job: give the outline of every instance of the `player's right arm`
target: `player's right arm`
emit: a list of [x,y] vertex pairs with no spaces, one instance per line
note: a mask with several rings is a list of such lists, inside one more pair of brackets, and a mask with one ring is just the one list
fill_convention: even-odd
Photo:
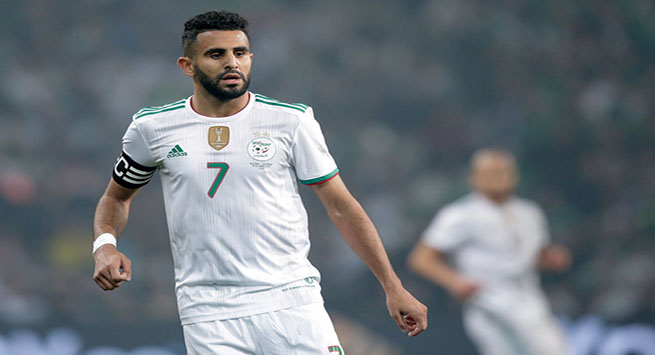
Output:
[[456,299],[460,301],[464,301],[470,297],[480,289],[478,284],[464,277],[446,262],[441,252],[422,242],[419,242],[412,251],[408,258],[408,265],[409,269],[432,282],[443,287]]
[[454,252],[464,245],[469,235],[466,218],[466,214],[459,208],[451,206],[443,209],[437,214],[423,234],[422,239],[417,244],[408,257],[408,265],[409,269],[432,282],[444,288],[456,299],[460,301],[466,300],[479,290],[479,284],[467,278],[450,265],[449,265],[444,257],[444,253]]
[[[94,218],[94,240],[106,232],[117,238],[120,236],[128,221],[130,203],[141,187],[145,186],[151,179],[156,169],[157,164],[146,142],[138,128],[134,120],[128,128],[122,140],[123,149],[114,166],[111,179],[97,206]],[[94,251],[95,268],[93,278],[100,288],[104,290],[112,290],[120,286],[123,282],[131,280],[131,261],[112,244],[104,244]]]
[[[110,233],[118,238],[127,224],[129,213],[129,209],[131,201],[139,189],[133,189],[122,186],[112,179],[106,189],[99,201],[95,212],[94,221],[94,239],[105,233]],[[112,244],[104,244],[94,252],[95,267],[93,278],[100,288],[106,291],[114,289],[118,287],[125,281],[131,281],[131,261]]]

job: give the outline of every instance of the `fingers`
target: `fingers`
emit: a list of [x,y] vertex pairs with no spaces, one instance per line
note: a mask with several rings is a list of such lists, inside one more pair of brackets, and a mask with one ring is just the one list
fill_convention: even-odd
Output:
[[408,315],[404,315],[403,318],[403,320],[407,326],[407,329],[408,335],[415,330],[416,330],[417,326],[417,322],[414,319],[414,318]]
[[416,328],[408,333],[409,338],[410,337],[413,337],[419,334],[425,330],[417,327],[418,328]]
[[132,270],[131,269],[131,262],[125,255],[121,255],[121,267],[123,271],[122,275],[124,276],[126,281],[131,281]]
[[103,282],[98,279],[93,278],[95,279],[94,280],[98,286],[102,289],[106,291],[107,289],[108,291],[107,285]]
[[[106,291],[112,290],[122,285],[123,281],[129,281],[131,278],[131,274],[125,271],[123,272],[120,271],[121,262],[117,261],[115,264],[111,264],[101,269],[96,271],[93,278],[96,283],[102,289]],[[130,262],[126,259],[127,262],[124,263],[124,270],[131,272],[130,268]]]
[[416,316],[408,315],[407,318],[411,318],[414,322],[414,324],[411,330],[408,334],[409,337],[413,337],[417,335],[426,330],[428,325],[427,316],[427,307],[423,306],[424,309],[419,312],[421,313]]
[[116,286],[118,286],[121,282],[126,280],[127,276],[123,273],[120,272],[120,263],[116,263],[109,266],[109,278],[110,282]]
[[106,291],[112,290],[120,286],[123,282],[131,280],[131,261],[123,254],[119,252],[114,248],[105,248],[104,251],[101,247],[94,255],[96,262],[96,269],[93,278],[100,288]]
[[398,326],[403,332],[407,333],[409,337],[413,337],[424,331],[427,327],[427,307],[414,298],[410,293],[403,289],[400,289],[387,293],[387,306],[390,315],[394,320]]
[[[108,283],[112,287],[109,289],[113,289],[120,286],[122,283],[122,281],[119,274],[118,278],[114,275],[112,275],[112,270],[110,269],[105,269],[104,271],[100,273],[101,277],[101,279]],[[115,271],[114,274],[116,273]]]
[[421,333],[426,330],[428,325],[427,316],[427,307],[419,302],[417,300],[416,302],[407,313],[402,316],[403,323],[405,324],[405,328],[400,327],[405,333],[406,331],[409,337],[413,337]]
[[414,318],[408,315],[404,315],[403,318],[404,321],[409,329],[411,330],[417,327],[417,323],[414,319]]
[[122,282],[116,283],[112,281],[110,276],[106,273],[98,272],[94,278],[94,280],[99,286],[101,288],[106,291],[112,290],[116,288],[117,287],[119,287]]
[[414,337],[422,332],[427,329],[427,309],[415,312],[397,317],[396,316],[392,317],[394,319],[401,330],[402,331],[407,333],[409,337]]
[[403,317],[400,312],[394,312],[390,314],[400,329],[404,332],[410,331],[409,330],[409,329],[405,323],[405,322],[403,319]]

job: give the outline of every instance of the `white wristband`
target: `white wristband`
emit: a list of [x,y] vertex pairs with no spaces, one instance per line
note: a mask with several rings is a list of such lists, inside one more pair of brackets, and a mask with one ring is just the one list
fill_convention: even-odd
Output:
[[115,237],[110,233],[103,233],[94,240],[92,254],[94,254],[97,250],[97,249],[106,244],[111,244],[115,246],[117,245],[117,241]]

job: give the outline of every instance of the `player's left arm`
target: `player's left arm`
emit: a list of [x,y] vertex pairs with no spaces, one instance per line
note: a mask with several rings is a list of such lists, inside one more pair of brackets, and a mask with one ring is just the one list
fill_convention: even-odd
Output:
[[572,258],[570,250],[565,246],[551,243],[550,233],[547,218],[543,210],[539,206],[534,205],[535,216],[536,222],[539,224],[540,236],[539,235],[541,247],[538,256],[537,264],[540,269],[546,271],[563,272],[569,269],[572,262]]
[[403,286],[393,269],[378,233],[372,222],[362,207],[350,193],[339,176],[335,177],[321,184],[312,185],[313,190],[326,208],[329,216],[344,239],[374,274],[382,286],[387,297],[387,307],[392,317],[402,331],[407,332],[410,337],[416,336],[427,328],[427,307],[413,297]]

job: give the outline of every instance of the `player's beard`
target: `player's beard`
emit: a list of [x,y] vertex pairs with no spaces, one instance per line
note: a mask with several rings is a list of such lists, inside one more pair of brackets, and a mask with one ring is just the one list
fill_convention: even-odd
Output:
[[[251,72],[249,72],[247,76],[236,70],[227,70],[221,73],[214,78],[212,78],[204,72],[196,65],[194,65],[194,78],[198,80],[204,89],[219,100],[225,102],[239,97],[247,92],[251,78]],[[236,74],[240,76],[243,83],[240,87],[236,85],[225,88],[221,87],[220,84],[221,79],[228,74]]]

